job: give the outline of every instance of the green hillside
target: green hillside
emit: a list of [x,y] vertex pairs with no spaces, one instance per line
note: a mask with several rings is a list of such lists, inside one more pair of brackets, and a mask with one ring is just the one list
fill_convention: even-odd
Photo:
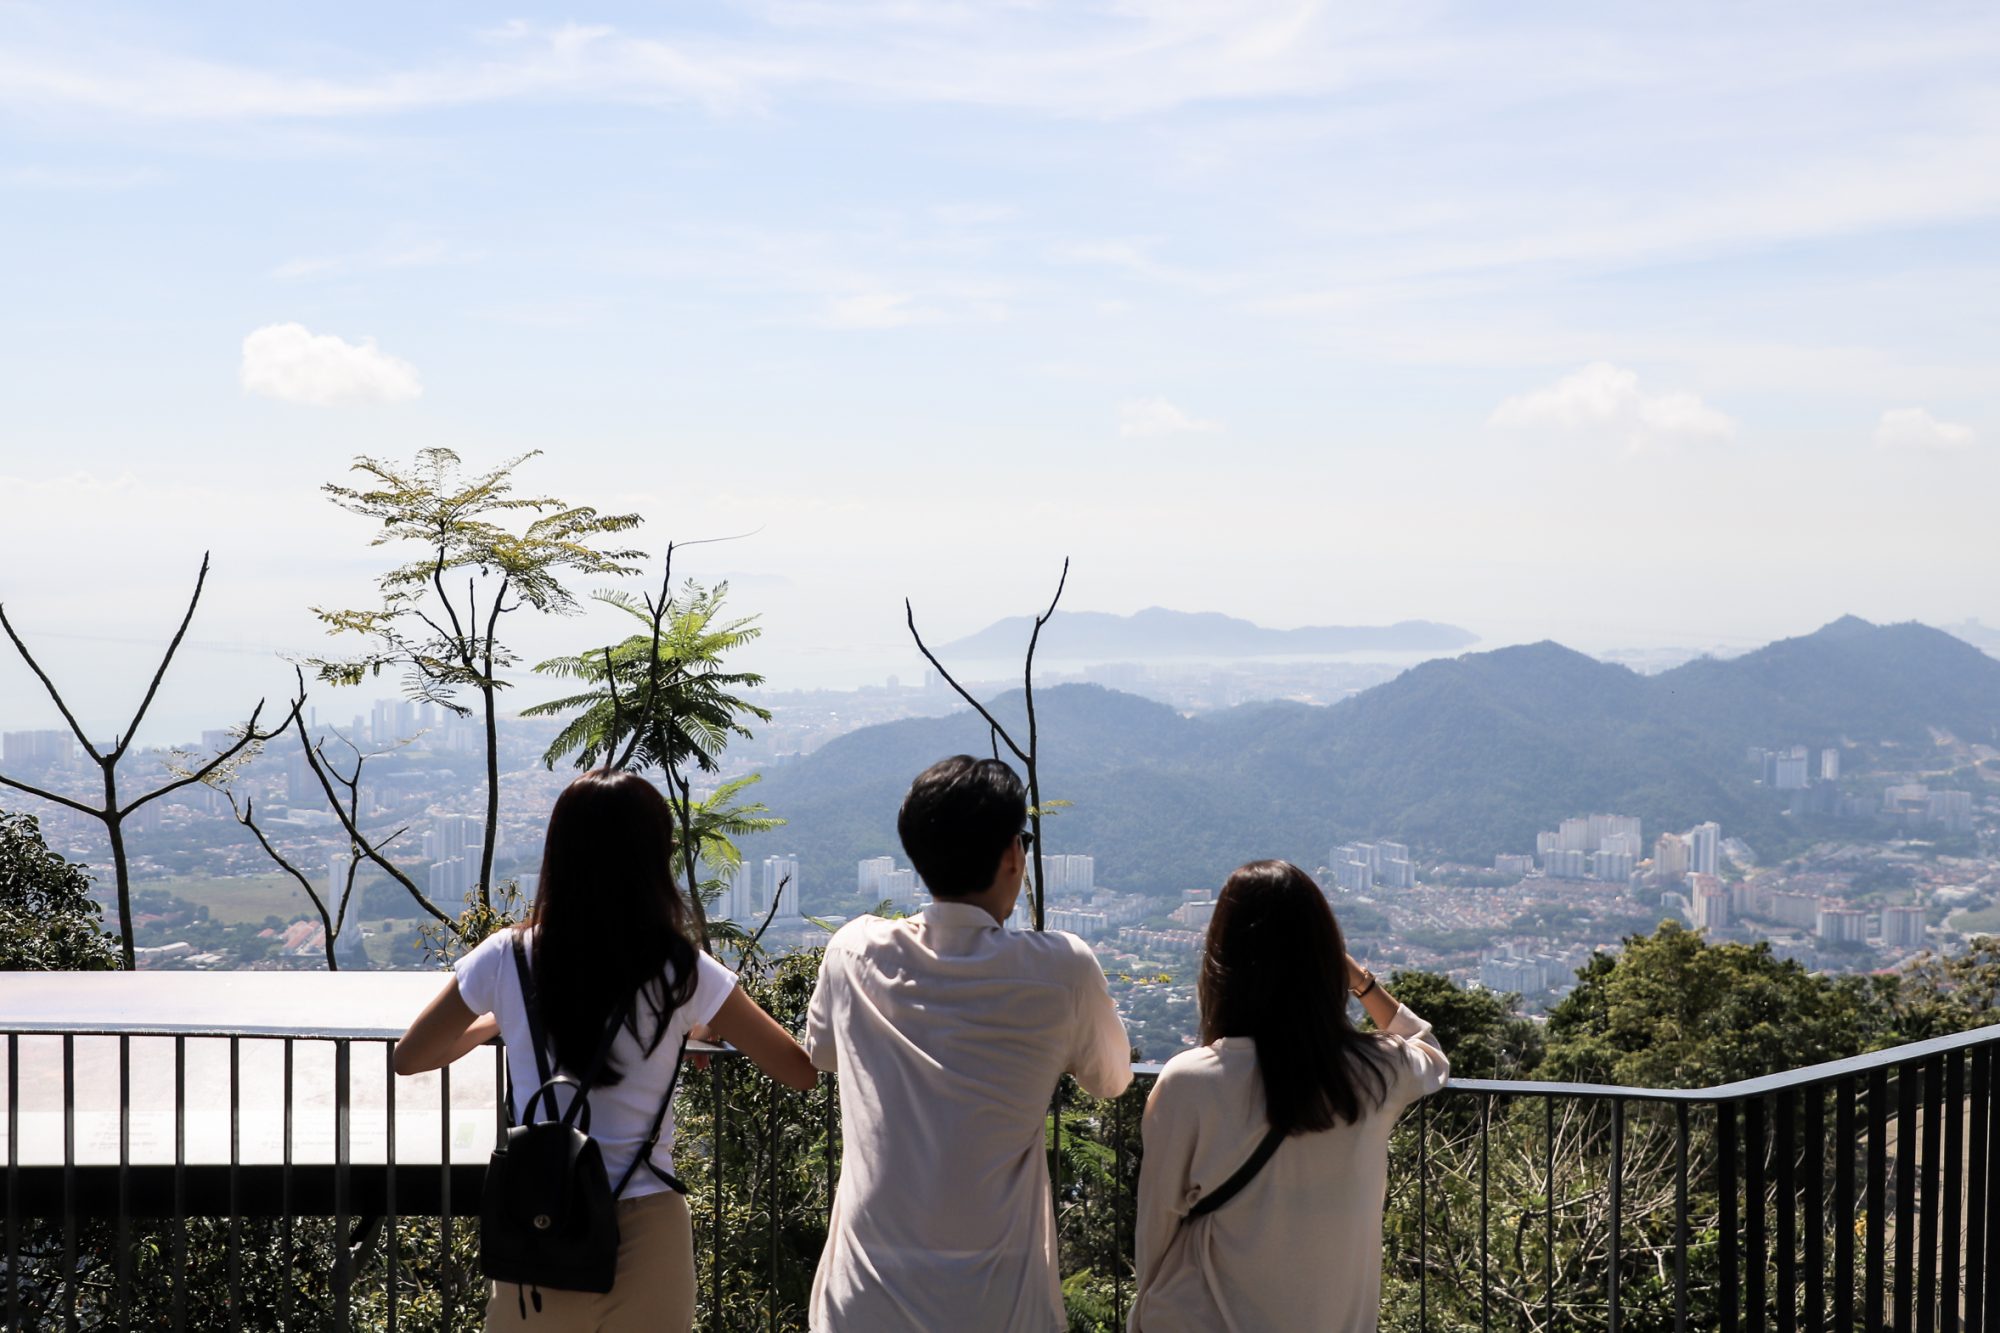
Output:
[[[2000,663],[1947,634],[1916,625],[1876,626],[1850,618],[1730,661],[1703,660],[1648,678],[1547,642],[1426,663],[1334,707],[1263,703],[1189,719],[1162,705],[1095,686],[1063,686],[1039,694],[1045,798],[1072,801],[1045,829],[1049,850],[1093,852],[1104,883],[1153,893],[1215,883],[1243,859],[1274,854],[1316,866],[1340,840],[1386,836],[1469,861],[1532,848],[1534,833],[1569,815],[1604,809],[1641,816],[1650,834],[1711,819],[1756,844],[1796,836],[1780,795],[1763,790],[1745,756],[1747,746],[1858,744],[1927,747],[1938,730],[1981,741],[2000,737]],[[983,724],[969,713],[865,728],[771,774],[759,795],[792,822],[777,838],[801,855],[808,899],[848,893],[857,859],[897,851],[893,813],[911,776],[942,754],[991,749]],[[1019,694],[992,703],[1011,727],[1020,716]]]

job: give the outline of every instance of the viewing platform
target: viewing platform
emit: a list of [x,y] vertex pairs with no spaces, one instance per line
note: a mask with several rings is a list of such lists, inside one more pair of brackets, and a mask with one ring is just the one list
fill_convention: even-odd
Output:
[[[398,1080],[389,1069],[393,1040],[442,983],[442,973],[0,973],[0,1021],[6,1071],[6,1212],[0,1300],[9,1328],[477,1329],[482,1315],[473,1214],[503,1105],[498,1047],[478,1050],[447,1071]],[[1396,1133],[1384,1241],[1384,1328],[1866,1330],[1967,1333],[2000,1328],[2000,1113],[2000,1025],[1763,1078],[1697,1090],[1461,1080],[1410,1110]],[[839,1170],[838,1113],[831,1079],[805,1095],[775,1089],[736,1059],[719,1058],[683,1079],[678,1153],[695,1214],[702,1329],[797,1328]],[[1136,1091],[1106,1103],[1062,1089],[1048,1135],[1064,1273],[1078,1327],[1119,1326],[1130,1304],[1139,1108],[1156,1067],[1145,1067]]]

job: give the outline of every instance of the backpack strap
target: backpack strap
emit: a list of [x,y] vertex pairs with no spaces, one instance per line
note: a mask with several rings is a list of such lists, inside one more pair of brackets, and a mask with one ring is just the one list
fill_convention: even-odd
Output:
[[689,1037],[684,1033],[676,1056],[675,1065],[666,1091],[653,1118],[649,1134],[611,1192],[614,1200],[621,1196],[642,1162],[657,1177],[673,1190],[684,1195],[688,1192],[686,1186],[675,1175],[659,1168],[651,1159],[661,1135],[665,1116],[672,1104]]
[[1282,1130],[1273,1127],[1266,1134],[1254,1152],[1220,1187],[1204,1196],[1192,1206],[1182,1220],[1181,1226],[1196,1218],[1213,1212],[1225,1205],[1247,1186],[1270,1160],[1288,1134]]
[[[517,930],[512,933],[511,948],[534,1054],[539,1086],[546,1086],[552,1077],[547,1051],[548,1043],[539,1012],[539,999],[522,932]],[[510,1116],[518,1123],[523,1108],[516,1107],[510,1078],[509,1097]]]

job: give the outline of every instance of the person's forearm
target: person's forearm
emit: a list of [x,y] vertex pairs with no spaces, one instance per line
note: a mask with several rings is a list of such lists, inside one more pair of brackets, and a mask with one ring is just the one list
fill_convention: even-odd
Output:
[[1385,1030],[1396,1014],[1400,1006],[1378,979],[1373,987],[1358,998],[1377,1029]]

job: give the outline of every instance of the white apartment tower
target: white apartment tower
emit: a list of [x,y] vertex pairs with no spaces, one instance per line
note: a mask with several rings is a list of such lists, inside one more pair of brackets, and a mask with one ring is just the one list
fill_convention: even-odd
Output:
[[800,887],[799,864],[796,854],[768,856],[762,864],[762,888],[761,905],[768,913],[774,900],[779,904],[773,918],[777,922],[799,917]]
[[1719,874],[1720,834],[1719,825],[1712,821],[1696,825],[1687,836],[1689,848],[1689,869],[1691,873],[1705,875]]

